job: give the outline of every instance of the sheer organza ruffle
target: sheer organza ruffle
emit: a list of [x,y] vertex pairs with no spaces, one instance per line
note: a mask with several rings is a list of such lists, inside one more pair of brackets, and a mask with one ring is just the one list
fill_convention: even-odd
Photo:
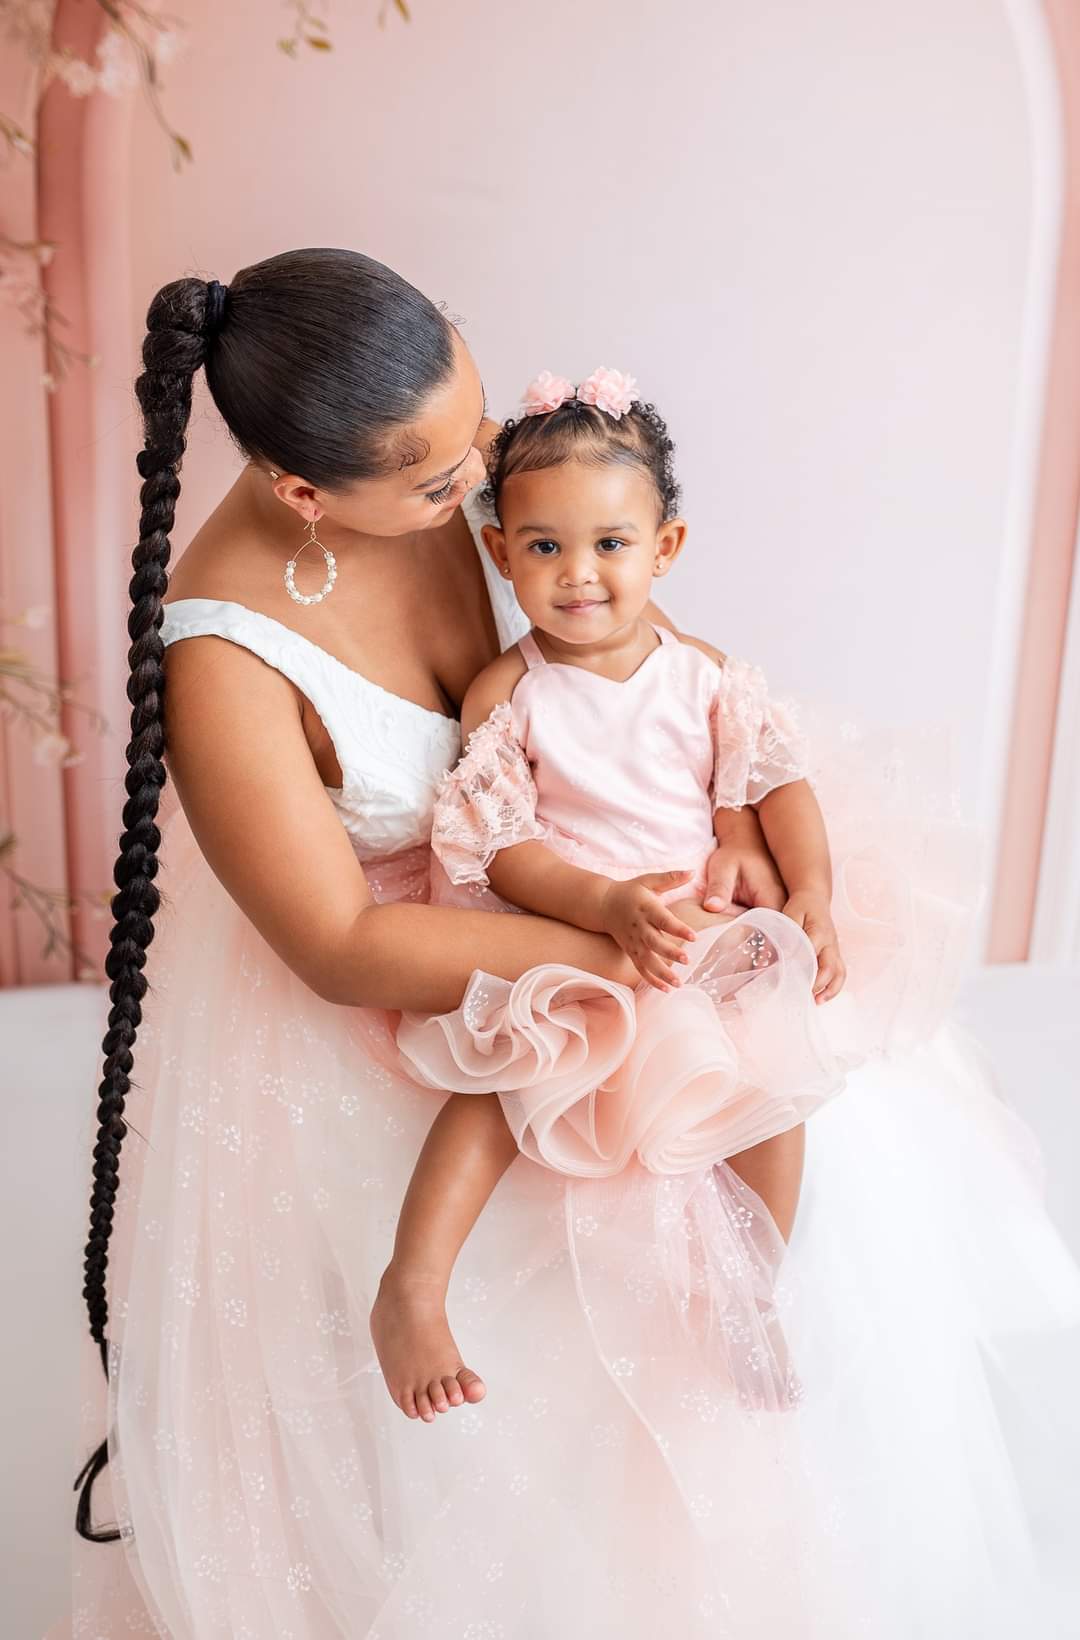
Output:
[[461,1009],[443,1016],[404,1015],[396,1036],[406,1067],[422,1084],[447,1091],[499,1094],[509,1124],[524,1155],[569,1176],[609,1178],[633,1161],[656,1174],[692,1173],[795,1126],[842,1086],[845,1064],[829,1047],[811,993],[817,965],[810,942],[795,921],[764,909],[697,936],[684,983],[666,994],[641,984],[635,992],[557,964],[533,968],[512,985],[484,972],[474,975]]

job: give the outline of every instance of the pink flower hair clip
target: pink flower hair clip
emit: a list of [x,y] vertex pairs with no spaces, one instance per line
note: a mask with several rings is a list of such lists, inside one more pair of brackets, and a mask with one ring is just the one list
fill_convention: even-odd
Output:
[[627,413],[638,396],[636,379],[628,374],[603,367],[597,367],[586,380],[577,387],[577,397],[583,403],[594,406],[617,420]]
[[639,396],[636,378],[617,370],[599,367],[576,388],[569,380],[544,370],[526,388],[522,401],[523,413],[526,417],[550,413],[575,398],[581,403],[595,407],[619,421]]
[[574,384],[565,378],[554,376],[550,371],[544,370],[526,388],[522,402],[524,416],[534,416],[551,412],[575,396]]

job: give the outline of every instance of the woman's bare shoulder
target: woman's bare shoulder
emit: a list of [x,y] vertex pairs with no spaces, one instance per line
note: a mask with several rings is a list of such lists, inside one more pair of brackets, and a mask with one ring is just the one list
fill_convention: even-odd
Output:
[[655,603],[649,603],[645,613],[655,626],[662,627],[673,633],[681,642],[700,651],[722,667],[725,663],[728,657],[707,641],[682,632],[668,614]]
[[698,650],[721,667],[725,666],[728,656],[707,641],[678,631],[677,636],[682,643]]

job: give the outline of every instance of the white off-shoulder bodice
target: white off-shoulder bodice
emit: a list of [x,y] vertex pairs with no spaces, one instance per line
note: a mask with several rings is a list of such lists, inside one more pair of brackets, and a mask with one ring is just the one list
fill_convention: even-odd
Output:
[[270,617],[233,602],[186,598],[166,605],[161,635],[166,644],[197,636],[217,636],[244,647],[291,680],[309,700],[333,742],[343,777],[341,788],[326,788],[361,860],[370,861],[399,853],[429,840],[436,790],[445,772],[456,762],[460,751],[459,722],[395,694],[370,681],[308,639]]

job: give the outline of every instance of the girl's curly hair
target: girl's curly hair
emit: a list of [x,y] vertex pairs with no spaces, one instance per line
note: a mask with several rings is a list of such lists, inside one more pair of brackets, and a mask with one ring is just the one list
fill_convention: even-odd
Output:
[[637,401],[618,419],[573,397],[551,412],[506,421],[492,442],[489,454],[489,477],[482,499],[498,515],[502,487],[513,474],[556,467],[574,460],[589,465],[625,464],[638,467],[655,483],[662,522],[677,515],[681,492],[673,469],[674,446],[666,425],[654,405]]

